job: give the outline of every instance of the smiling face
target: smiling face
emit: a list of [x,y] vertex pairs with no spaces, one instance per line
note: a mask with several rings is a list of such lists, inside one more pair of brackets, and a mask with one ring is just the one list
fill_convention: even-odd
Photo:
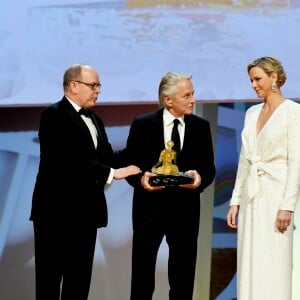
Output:
[[164,100],[166,106],[171,114],[176,117],[180,117],[186,115],[192,114],[195,102],[194,93],[194,89],[191,81],[187,79],[179,79],[175,84],[175,93],[169,96],[164,94],[163,98],[163,102]]
[[252,87],[255,91],[257,95],[257,97],[265,99],[271,94],[275,92],[272,89],[272,83],[277,81],[277,74],[275,73],[271,73],[273,74],[269,75],[261,68],[256,66],[250,69],[249,72],[250,81],[252,82]]
[[283,67],[280,61],[273,57],[269,56],[265,56],[256,59],[249,64],[248,63],[247,69],[250,79],[252,83],[252,87],[256,92],[258,97],[267,100],[268,97],[277,96],[282,96],[280,89],[284,84],[286,80],[286,75]]

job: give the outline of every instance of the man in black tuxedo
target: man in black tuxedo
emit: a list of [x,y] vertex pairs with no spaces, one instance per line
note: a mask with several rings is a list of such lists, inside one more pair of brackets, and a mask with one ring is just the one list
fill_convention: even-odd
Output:
[[[151,300],[155,287],[155,268],[158,250],[164,236],[169,248],[168,275],[170,288],[169,293],[169,300],[192,300],[197,252],[197,239],[199,226],[200,208],[200,193],[213,181],[215,174],[214,156],[209,122],[200,117],[193,114],[193,108],[195,103],[193,86],[190,75],[169,72],[162,79],[159,86],[159,92],[160,110],[136,117],[131,126],[127,142],[126,153],[129,163],[139,166],[143,173],[127,177],[126,180],[134,187],[133,206],[133,231],[131,289],[131,300]],[[193,182],[177,186],[150,186],[149,179],[157,174],[149,172],[157,161],[163,148],[167,148],[167,144],[171,137],[174,118],[179,120],[178,128],[180,139],[179,152],[176,160],[179,171],[189,174],[193,177]]]
[[112,170],[113,150],[108,140],[102,120],[92,112],[99,94],[101,85],[98,74],[92,67],[85,65],[74,65],[65,71],[63,80],[64,96],[60,101],[50,106],[42,112],[39,131],[40,151],[40,163],[33,194],[31,216],[34,228],[36,280],[36,300],[88,300],[97,231],[98,228],[107,226],[108,219],[107,212],[107,206],[104,191],[105,185],[111,183],[113,179],[121,179],[140,172],[136,165]]

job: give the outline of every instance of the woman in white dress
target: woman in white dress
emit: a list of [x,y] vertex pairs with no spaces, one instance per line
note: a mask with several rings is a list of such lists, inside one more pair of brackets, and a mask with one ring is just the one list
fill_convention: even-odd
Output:
[[263,99],[263,103],[251,107],[246,111],[244,127],[242,133],[242,145],[235,184],[227,217],[227,223],[232,228],[238,228],[237,263],[237,300],[292,300],[292,259],[293,237],[293,216],[299,192],[300,180],[300,105],[290,99],[285,99],[280,90],[281,86],[285,83],[286,77],[283,67],[277,59],[270,57],[262,57],[253,61],[247,68],[252,85],[258,97]]

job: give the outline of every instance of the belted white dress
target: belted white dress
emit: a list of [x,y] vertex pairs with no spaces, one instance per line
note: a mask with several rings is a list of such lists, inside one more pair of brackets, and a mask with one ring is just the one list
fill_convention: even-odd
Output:
[[242,133],[242,144],[235,184],[230,205],[239,205],[238,226],[237,271],[237,300],[292,300],[292,261],[293,225],[289,226],[287,231],[282,234],[275,227],[276,216],[279,209],[294,211],[299,194],[300,178],[300,105],[293,101],[287,99],[278,106],[259,133],[256,133],[257,120],[263,104],[253,105],[246,113],[244,127]]

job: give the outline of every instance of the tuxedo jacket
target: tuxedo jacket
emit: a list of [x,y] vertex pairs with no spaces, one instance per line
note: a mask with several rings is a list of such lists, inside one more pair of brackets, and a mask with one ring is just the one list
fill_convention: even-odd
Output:
[[110,168],[113,152],[107,137],[104,126],[99,117],[95,116],[99,131],[98,144],[97,150],[95,147],[89,130],[79,114],[64,96],[62,100],[50,106],[42,112],[41,117],[39,131],[40,153],[40,162],[32,199],[32,207],[30,219],[34,221],[59,221],[72,223],[83,223],[95,225],[99,227],[107,226],[107,207],[104,192],[104,187],[109,176]]
[[[198,232],[200,212],[200,193],[213,181],[215,174],[214,156],[210,126],[208,121],[196,115],[186,115],[184,118],[185,126],[185,130],[183,143],[181,151],[177,157],[177,164],[180,172],[184,172],[190,170],[197,170],[201,177],[201,184],[198,188],[193,190],[176,187],[168,187],[160,191],[152,192],[145,191],[141,186],[140,181],[142,174],[127,177],[127,181],[134,187],[133,206],[133,228],[136,230],[141,227],[146,227],[150,228],[154,226],[158,223],[165,222],[172,226],[182,226],[187,225],[194,232]],[[129,164],[134,164],[140,167],[143,172],[148,171],[158,162],[161,151],[165,148],[164,139],[163,116],[163,108],[157,111],[149,113],[136,117],[131,125],[126,147],[126,153]]]

